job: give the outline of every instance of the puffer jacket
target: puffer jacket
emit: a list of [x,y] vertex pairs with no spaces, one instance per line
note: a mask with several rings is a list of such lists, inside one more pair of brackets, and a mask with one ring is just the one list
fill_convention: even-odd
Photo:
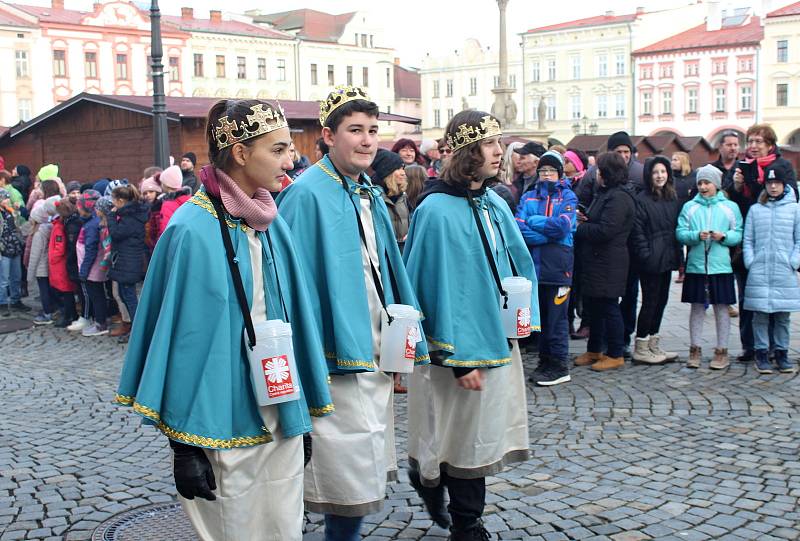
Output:
[[407,197],[404,192],[394,201],[382,190],[381,196],[388,209],[396,239],[402,252],[409,228],[410,222],[410,209]]
[[749,269],[745,291],[744,308],[748,310],[768,313],[800,311],[800,287],[797,271],[800,266],[800,205],[795,201],[792,188],[786,186],[782,199],[757,204],[751,207],[745,224],[743,249],[745,266]]
[[27,270],[27,278],[28,282],[34,282],[36,278],[44,278],[49,276],[48,253],[49,244],[52,228],[52,224],[48,223],[39,224],[32,236],[30,255]]
[[48,274],[50,286],[60,292],[69,292],[74,290],[75,286],[68,274],[67,268],[68,246],[67,231],[62,218],[59,216],[52,221],[52,230],[50,236],[47,255],[48,259]]
[[144,276],[145,246],[145,226],[149,217],[149,206],[138,201],[134,201],[111,213],[107,221],[108,229],[111,239],[111,257],[112,265],[108,275],[109,279],[125,284],[134,284],[142,280]]
[[[714,197],[706,198],[699,194],[684,205],[678,220],[676,235],[680,243],[689,247],[689,252],[685,268],[685,273],[698,274],[726,274],[733,273],[729,248],[737,246],[742,240],[742,217],[737,205],[727,199],[723,192],[718,192]],[[701,241],[699,235],[704,231],[724,232],[726,237],[720,242],[711,240]],[[706,261],[705,251],[709,252]]]
[[660,199],[656,200],[648,190],[643,190],[635,196],[636,208],[634,224],[631,232],[629,244],[633,266],[641,272],[649,274],[657,274],[678,269],[680,262],[680,249],[675,233],[681,206],[679,199],[670,200]]

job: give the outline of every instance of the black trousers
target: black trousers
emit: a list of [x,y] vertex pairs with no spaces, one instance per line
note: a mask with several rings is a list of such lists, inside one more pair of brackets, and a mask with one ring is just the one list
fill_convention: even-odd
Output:
[[450,499],[448,510],[451,516],[454,529],[464,529],[473,525],[482,515],[484,510],[486,493],[485,478],[465,479],[455,478],[443,472],[440,484],[447,487]]
[[539,337],[539,356],[548,355],[561,361],[566,361],[569,356],[569,327],[567,315],[570,292],[568,287],[564,296],[559,297],[559,291],[563,286],[538,284],[540,318],[541,322],[541,333]]
[[659,333],[660,327],[669,296],[669,289],[671,281],[671,271],[657,274],[652,274],[640,273],[640,279],[642,294],[642,303],[639,314],[636,334],[637,338],[643,338]]
[[107,322],[107,307],[104,283],[100,282],[87,281],[83,282],[86,296],[88,296],[90,301],[92,314],[96,323],[100,325],[105,326]]

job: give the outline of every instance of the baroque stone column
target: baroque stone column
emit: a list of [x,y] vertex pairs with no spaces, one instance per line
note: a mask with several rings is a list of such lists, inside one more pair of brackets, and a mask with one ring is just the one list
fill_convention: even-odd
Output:
[[514,89],[508,87],[508,62],[507,45],[506,22],[506,10],[509,0],[496,0],[499,8],[500,39],[499,44],[499,82],[497,87],[492,90],[495,95],[495,100],[491,110],[492,114],[499,119],[503,127],[508,127],[516,125],[517,107],[512,97]]

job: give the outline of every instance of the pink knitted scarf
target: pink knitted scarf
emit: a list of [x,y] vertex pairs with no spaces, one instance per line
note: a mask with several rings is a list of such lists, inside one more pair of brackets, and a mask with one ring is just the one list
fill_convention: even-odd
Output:
[[205,165],[200,172],[200,179],[209,195],[213,197],[220,197],[224,207],[231,216],[244,220],[249,226],[258,231],[265,231],[277,215],[277,207],[269,191],[263,188],[258,188],[252,198],[247,196],[230,176],[223,171],[215,168],[210,165]]

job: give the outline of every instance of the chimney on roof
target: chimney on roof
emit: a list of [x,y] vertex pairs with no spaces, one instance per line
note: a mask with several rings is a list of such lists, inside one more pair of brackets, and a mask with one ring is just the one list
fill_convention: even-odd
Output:
[[64,0],[51,0],[51,7],[52,9],[56,9],[63,10],[64,8]]
[[400,65],[400,58],[398,57],[394,57],[394,65]]
[[220,24],[222,20],[222,14],[220,10],[210,10],[210,20],[212,24]]
[[605,16],[608,17],[612,17],[614,16],[614,12],[613,10],[609,10],[605,12]]
[[102,4],[99,2],[95,2],[93,5],[93,12],[97,13],[101,11],[102,7]]
[[636,15],[643,15],[645,12],[645,7],[641,6],[637,6],[639,7],[636,7]]
[[713,0],[708,3],[708,8],[706,22],[706,31],[716,31],[721,29],[722,25],[722,11],[720,3],[718,0]]
[[181,18],[185,20],[189,20],[193,19],[193,8],[191,7],[181,7]]

